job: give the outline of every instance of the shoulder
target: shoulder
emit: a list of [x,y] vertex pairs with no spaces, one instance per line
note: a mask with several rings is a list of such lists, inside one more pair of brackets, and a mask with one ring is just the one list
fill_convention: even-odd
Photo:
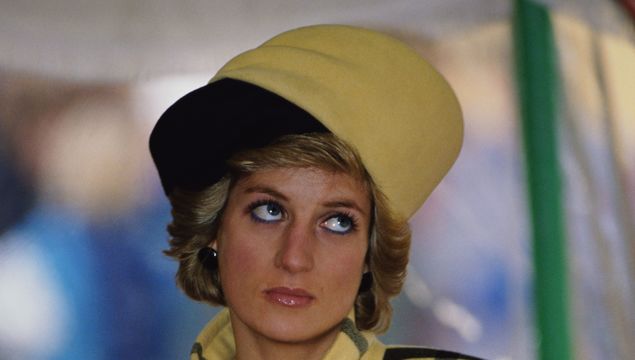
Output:
[[481,360],[483,359],[450,351],[449,351],[418,347],[394,346],[388,346],[385,351],[383,358],[385,360],[405,360],[426,359],[430,360],[435,359],[445,359],[468,360]]
[[414,346],[405,346],[385,345],[372,334],[368,350],[361,359],[368,360],[485,360],[480,358],[450,351],[422,347]]

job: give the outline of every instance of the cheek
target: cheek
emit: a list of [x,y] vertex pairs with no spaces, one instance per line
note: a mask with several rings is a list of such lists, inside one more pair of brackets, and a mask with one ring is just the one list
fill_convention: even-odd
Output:
[[223,282],[223,287],[241,284],[245,285],[259,274],[262,274],[268,258],[271,256],[265,241],[254,234],[244,231],[235,232],[226,232],[220,235],[219,248],[218,246],[219,258],[219,266],[221,278]]
[[356,295],[362,272],[364,269],[365,247],[361,248],[350,249],[347,251],[340,250],[330,252],[321,257],[323,276],[328,279],[327,284],[335,289],[339,292],[352,292]]

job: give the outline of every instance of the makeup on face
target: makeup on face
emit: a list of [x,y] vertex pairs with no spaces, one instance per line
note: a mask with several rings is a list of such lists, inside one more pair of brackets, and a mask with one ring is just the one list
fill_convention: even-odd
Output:
[[347,174],[324,171],[314,168],[280,168],[256,172],[238,181],[230,193],[218,236],[219,266],[223,289],[232,318],[232,325],[247,334],[255,334],[280,341],[299,341],[308,340],[333,329],[348,315],[357,295],[368,247],[368,231],[370,222],[371,202],[365,186]]
[[300,288],[274,287],[264,291],[265,298],[272,303],[293,308],[298,308],[308,306],[312,303],[315,298],[312,294],[305,290]]

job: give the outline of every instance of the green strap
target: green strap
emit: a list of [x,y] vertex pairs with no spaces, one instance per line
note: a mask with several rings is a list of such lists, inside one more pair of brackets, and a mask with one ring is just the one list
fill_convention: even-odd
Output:
[[548,12],[545,7],[528,0],[515,0],[514,30],[516,65],[522,120],[533,234],[534,285],[536,328],[536,337],[539,359],[551,359],[566,360],[571,359],[569,324],[567,269],[560,173],[559,173],[557,125],[558,73],[556,63],[553,32]]

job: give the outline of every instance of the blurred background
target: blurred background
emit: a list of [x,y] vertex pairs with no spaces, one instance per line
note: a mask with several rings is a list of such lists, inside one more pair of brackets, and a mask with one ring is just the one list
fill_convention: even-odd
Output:
[[552,36],[555,71],[549,75],[554,87],[557,170],[561,185],[564,255],[558,257],[567,280],[561,283],[568,317],[564,316],[573,359],[627,359],[635,353],[635,100],[635,36],[633,0],[545,0],[537,1],[469,0],[316,1],[266,0],[205,1],[201,0],[23,1],[0,0],[0,359],[186,359],[195,336],[217,310],[189,300],[174,286],[175,264],[160,253],[166,246],[169,211],[147,148],[148,134],[161,113],[179,97],[206,83],[225,61],[282,31],[309,24],[336,23],[359,25],[385,31],[409,43],[443,72],[456,91],[463,108],[466,127],[464,148],[454,168],[411,221],[414,234],[408,278],[403,292],[394,302],[393,324],[383,341],[446,348],[492,359],[556,358],[538,350],[546,341],[535,313],[545,311],[534,295],[542,285],[534,276],[543,263],[534,256],[537,230],[545,225],[532,216],[530,199],[543,193],[527,185],[530,173],[520,100],[518,59],[519,37],[514,35],[519,3],[545,13]]

